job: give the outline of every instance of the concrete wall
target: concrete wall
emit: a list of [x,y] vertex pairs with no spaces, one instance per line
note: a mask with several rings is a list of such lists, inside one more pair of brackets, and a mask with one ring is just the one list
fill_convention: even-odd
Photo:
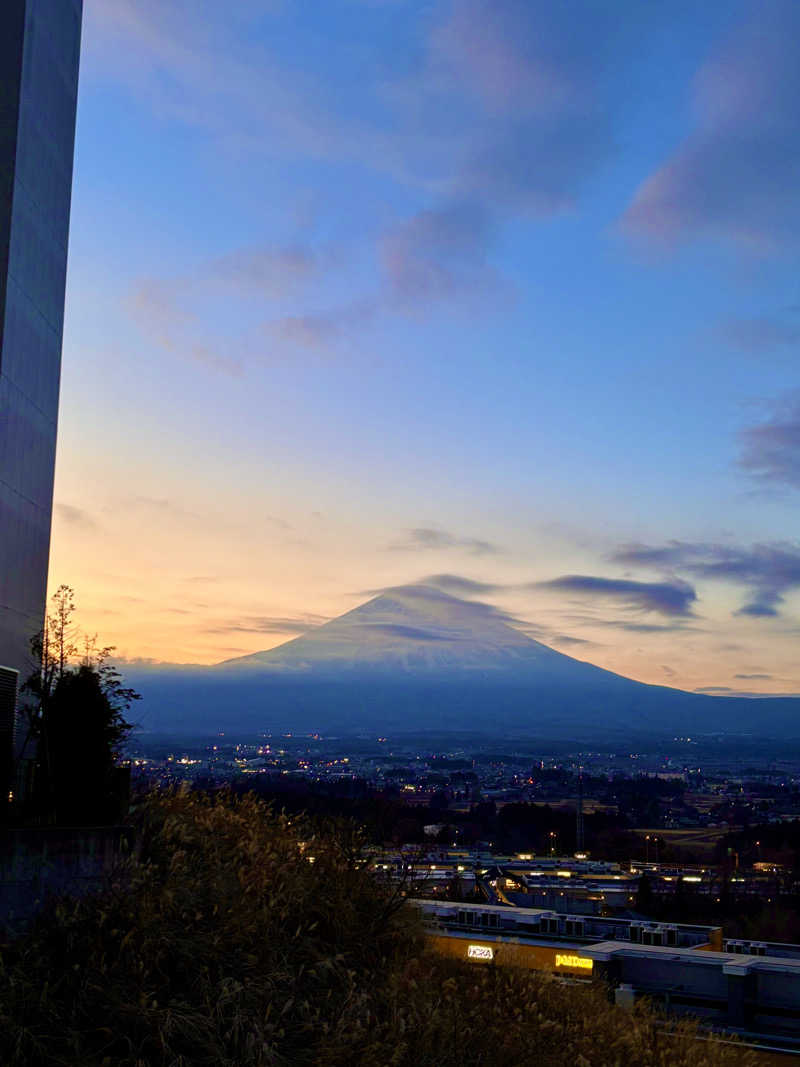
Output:
[[19,929],[53,896],[64,895],[79,896],[106,888],[112,875],[133,847],[133,832],[127,827],[99,827],[95,828],[33,828],[0,830],[0,925],[13,931]]

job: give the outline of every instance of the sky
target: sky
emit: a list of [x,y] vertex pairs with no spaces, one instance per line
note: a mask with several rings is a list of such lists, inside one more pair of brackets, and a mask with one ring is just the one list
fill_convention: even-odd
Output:
[[208,663],[270,648],[359,604],[375,589],[437,577],[438,588],[498,606],[547,645],[639,680],[713,692],[800,692],[800,63],[800,6],[795,0],[634,2],[591,0],[85,0],[50,578],[74,586],[81,625],[128,659]]

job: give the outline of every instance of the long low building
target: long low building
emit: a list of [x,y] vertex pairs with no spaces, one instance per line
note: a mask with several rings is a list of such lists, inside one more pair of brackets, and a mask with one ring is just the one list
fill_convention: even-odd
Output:
[[603,981],[616,1002],[630,1005],[645,996],[669,1011],[698,1017],[709,1025],[749,1035],[766,1035],[789,1047],[800,1046],[800,945],[722,940],[720,927],[646,922],[594,916],[567,916],[543,910],[415,899],[411,901],[422,913],[433,950],[478,965],[512,965],[551,972],[575,980]]

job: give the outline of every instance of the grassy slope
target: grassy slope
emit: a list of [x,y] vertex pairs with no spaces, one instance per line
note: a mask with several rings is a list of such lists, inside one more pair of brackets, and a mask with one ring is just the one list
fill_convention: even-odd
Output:
[[0,952],[0,1063],[11,1065],[65,1064],[96,1065],[348,1065],[554,1065],[747,1065],[749,1054],[715,1043],[693,1041],[689,1029],[665,1037],[647,1011],[627,1014],[609,1005],[600,990],[568,988],[535,973],[463,965],[427,954],[416,920],[361,867],[359,837],[347,824],[319,826],[275,814],[250,796],[239,801],[174,795],[152,795],[139,810],[142,852],[120,875],[118,888],[102,898],[57,904],[27,937]]

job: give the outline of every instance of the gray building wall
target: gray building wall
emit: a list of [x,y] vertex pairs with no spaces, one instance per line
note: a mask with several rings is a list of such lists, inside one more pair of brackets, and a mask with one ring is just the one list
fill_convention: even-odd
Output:
[[0,666],[19,670],[21,683],[30,669],[29,640],[42,626],[45,602],[51,519],[79,60],[82,0],[1,0],[0,5]]

